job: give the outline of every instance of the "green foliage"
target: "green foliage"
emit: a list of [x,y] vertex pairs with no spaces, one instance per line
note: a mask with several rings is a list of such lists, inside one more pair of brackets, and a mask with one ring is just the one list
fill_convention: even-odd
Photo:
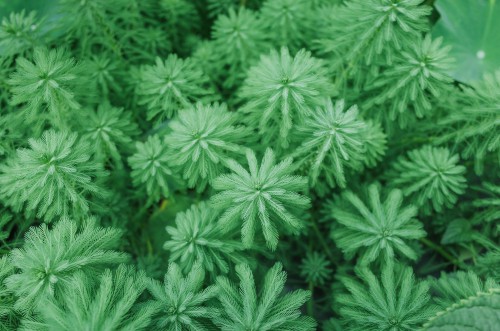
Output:
[[175,46],[179,47],[183,45],[183,41],[185,34],[190,33],[194,26],[199,26],[199,17],[195,7],[191,0],[159,0],[160,17],[165,19],[166,23],[163,29],[168,33],[169,39]]
[[464,166],[457,164],[459,160],[458,155],[451,155],[450,151],[446,148],[437,148],[429,146],[425,146],[420,149],[409,151],[406,158],[401,156],[395,164],[389,176],[393,185],[401,188],[405,196],[411,196],[412,201],[418,206],[423,206],[428,211],[431,207],[438,212],[443,211],[443,207],[450,208],[457,202],[458,196],[464,193],[466,186],[466,180],[464,176],[466,170]]
[[59,0],[57,4],[57,11],[60,16],[57,22],[57,28],[64,32],[65,39],[73,41],[78,40],[80,44],[80,50],[84,53],[90,53],[92,47],[97,45],[118,51],[116,43],[117,26],[119,15],[125,13],[130,14],[131,12],[126,6],[127,1],[121,0],[97,1],[65,0]]
[[214,23],[212,30],[212,35],[214,47],[218,49],[218,60],[222,66],[227,66],[229,76],[225,85],[233,86],[243,80],[242,73],[254,62],[258,59],[260,53],[267,50],[268,46],[265,36],[263,28],[254,12],[243,7],[241,7],[237,10],[230,8],[227,15],[219,15]]
[[241,97],[248,101],[242,110],[249,113],[250,120],[258,126],[266,144],[277,139],[285,149],[288,145],[288,136],[294,124],[311,113],[315,107],[323,104],[324,97],[329,95],[331,87],[326,70],[321,61],[312,57],[310,52],[301,49],[293,58],[284,46],[279,53],[273,50],[269,55],[262,56],[259,63],[250,69],[241,91]]
[[5,213],[1,215],[0,216],[0,247],[2,247],[5,243],[5,239],[6,239],[10,236],[10,232],[9,229],[5,230],[4,229],[9,222],[11,221],[12,217],[12,215]]
[[448,308],[464,299],[476,296],[479,293],[486,293],[494,289],[500,288],[500,284],[499,284],[489,277],[484,283],[473,271],[466,272],[461,271],[451,274],[442,274],[440,278],[431,283],[433,289],[436,293],[434,299],[439,306],[444,309]]
[[133,140],[139,133],[137,125],[133,121],[130,112],[126,112],[123,108],[114,107],[109,104],[100,104],[95,111],[90,110],[82,114],[82,121],[84,121],[85,125],[82,131],[82,140],[86,140],[92,142],[95,147],[96,158],[105,163],[110,159],[117,165],[121,165],[122,153],[129,151]]
[[215,208],[224,211],[218,222],[223,226],[229,228],[241,223],[241,229],[242,241],[245,247],[250,247],[253,243],[257,225],[257,221],[259,221],[267,246],[272,250],[276,250],[279,235],[278,226],[282,226],[293,233],[297,233],[303,226],[298,217],[300,212],[308,208],[310,201],[307,197],[298,193],[306,189],[307,183],[304,177],[293,175],[292,159],[288,158],[276,164],[274,153],[271,149],[267,149],[259,167],[254,151],[249,150],[246,154],[249,172],[234,160],[228,161],[228,167],[232,170],[231,174],[222,175],[214,180],[212,184],[214,189],[221,192],[211,197],[211,202]]
[[73,330],[77,331],[92,330],[100,331],[111,330],[122,330],[126,331],[147,330],[154,309],[152,305],[146,305],[140,308],[135,304],[145,288],[145,275],[137,272],[132,268],[121,264],[113,273],[109,268],[105,270],[99,278],[99,282],[94,282],[83,272],[77,272],[68,280],[61,297],[60,302],[47,297],[42,300],[39,309],[39,315],[37,320],[25,320],[19,330],[62,330]]
[[496,289],[485,293],[479,293],[475,296],[470,297],[452,306],[429,321],[422,330],[437,331],[450,331],[459,329],[464,330],[493,331],[497,329],[500,322],[500,290]]
[[342,226],[332,229],[332,235],[338,247],[351,259],[356,253],[359,257],[358,261],[363,265],[383,258],[387,261],[394,259],[396,254],[404,256],[413,260],[417,259],[417,254],[413,248],[407,244],[409,240],[423,238],[426,234],[421,223],[414,218],[417,214],[417,208],[411,205],[402,208],[403,198],[403,191],[395,189],[389,192],[382,203],[380,196],[380,190],[377,185],[373,184],[367,188],[367,199],[369,207],[357,196],[351,191],[344,192],[342,202],[332,209],[332,215]]
[[11,260],[16,272],[8,277],[5,281],[7,288],[16,294],[17,298],[15,309],[25,312],[29,312],[36,308],[46,295],[58,298],[66,297],[71,301],[71,296],[63,295],[64,291],[72,289],[69,281],[74,274],[80,271],[91,277],[95,277],[100,268],[113,264],[124,262],[127,258],[125,254],[115,250],[118,246],[122,232],[113,228],[103,228],[96,225],[94,220],[85,220],[80,227],[75,221],[64,220],[56,223],[50,231],[46,224],[30,228],[26,235],[23,247],[12,250],[10,256]]
[[17,211],[23,209],[28,213],[32,213],[48,222],[61,218],[65,219],[72,218],[79,219],[87,215],[91,207],[89,198],[93,197],[102,198],[105,194],[105,190],[101,184],[102,179],[107,175],[102,164],[92,156],[92,149],[90,143],[78,138],[77,134],[64,131],[60,132],[51,130],[45,131],[40,139],[29,139],[30,148],[18,149],[16,155],[7,160],[6,164],[0,165],[0,195],[6,200],[3,200]]
[[384,105],[388,109],[390,120],[398,120],[401,127],[405,127],[414,122],[414,118],[421,118],[433,113],[431,98],[438,98],[449,91],[449,84],[452,80],[447,76],[452,60],[448,55],[450,47],[442,47],[442,37],[434,40],[428,35],[423,39],[418,39],[409,50],[395,56],[393,65],[386,70],[371,84],[371,88],[376,90],[375,96],[368,102],[367,107],[371,104]]
[[329,98],[312,114],[299,125],[297,137],[302,143],[295,153],[303,156],[303,162],[311,163],[310,174],[311,185],[315,186],[320,175],[324,174],[329,185],[333,187],[337,183],[341,188],[346,188],[345,167],[360,171],[364,155],[365,134],[368,130],[366,124],[359,118],[357,106],[353,106],[344,112],[345,100],[339,100],[334,105]]
[[169,124],[171,131],[166,137],[166,141],[172,152],[172,165],[179,167],[183,177],[187,182],[190,189],[195,187],[199,191],[204,190],[207,184],[220,174],[226,166],[229,159],[234,158],[243,153],[244,148],[241,144],[249,137],[249,131],[239,124],[239,116],[229,111],[225,105],[216,103],[208,105],[199,103],[184,110]]
[[10,330],[14,330],[17,323],[17,319],[16,314],[14,308],[15,298],[13,294],[4,284],[4,280],[8,277],[14,273],[14,267],[11,263],[7,256],[2,256],[0,259],[0,330],[5,331]]
[[334,16],[329,17],[331,21],[327,29],[327,38],[321,41],[322,51],[334,55],[333,65],[343,71],[341,78],[357,75],[359,80],[362,73],[363,64],[369,65],[380,62],[391,65],[395,55],[410,45],[419,34],[428,30],[427,23],[427,17],[431,11],[430,7],[423,5],[424,0],[355,0],[345,2],[334,11]]
[[207,8],[211,17],[216,17],[220,14],[226,14],[230,9],[234,10],[238,7],[239,3],[240,0],[207,0]]
[[440,143],[451,141],[462,147],[462,156],[467,159],[472,158],[475,160],[475,170],[477,174],[482,174],[484,170],[484,163],[486,158],[490,155],[500,160],[500,139],[498,134],[500,119],[500,70],[493,73],[486,74],[482,80],[471,85],[471,87],[462,87],[465,89],[462,102],[445,117],[440,120],[440,125],[446,130],[444,134],[436,140]]
[[462,219],[454,220],[448,224],[441,240],[441,243],[445,244],[458,243],[471,242],[473,235],[472,224],[468,220]]
[[214,317],[219,313],[216,308],[207,306],[207,301],[216,296],[216,289],[215,285],[202,289],[205,274],[200,263],[195,263],[189,273],[184,277],[178,265],[174,263],[170,263],[162,285],[159,281],[149,281],[147,288],[154,297],[153,306],[156,311],[154,321],[157,328],[164,330],[173,330],[177,331],[188,330],[197,330],[201,331],[210,330],[207,326],[209,319]]
[[447,44],[452,46],[450,53],[457,61],[457,66],[453,70],[449,70],[450,75],[459,81],[467,83],[480,80],[484,73],[492,72],[500,68],[499,55],[500,57],[500,47],[496,41],[496,33],[500,28],[500,6],[496,1],[486,0],[481,0],[473,2],[464,1],[442,0],[437,0],[435,6],[440,15],[440,19],[436,23],[433,28],[433,35],[445,38]]
[[[9,66],[11,60],[7,57],[0,57],[0,106],[6,105],[9,103],[10,95],[7,82],[8,78],[13,70]],[[3,123],[5,120],[5,116],[2,116],[0,119]],[[1,148],[0,146],[0,153],[4,153]],[[0,127],[5,127],[4,122]],[[3,140],[2,143],[3,146]]]
[[140,71],[136,89],[139,105],[146,105],[147,109],[147,119],[161,122],[167,118],[171,118],[181,108],[189,107],[190,103],[200,99],[209,94],[206,88],[207,78],[191,59],[180,59],[175,55],[171,55],[164,61],[157,57],[154,65],[143,66]]
[[491,183],[484,183],[483,187],[484,191],[488,194],[487,198],[478,199],[473,202],[474,206],[479,208],[479,212],[476,217],[483,222],[495,222],[500,220],[500,185],[496,185]]
[[16,62],[16,71],[8,81],[13,95],[12,102],[14,105],[23,104],[30,115],[45,109],[49,111],[54,118],[55,123],[62,121],[61,114],[69,109],[80,109],[80,104],[76,98],[81,81],[78,77],[79,71],[74,59],[70,58],[67,53],[62,49],[55,49],[49,50],[45,48],[36,48],[33,52],[33,63],[25,58],[18,58]]
[[476,269],[482,273],[487,275],[491,277],[500,285],[500,249],[493,249],[485,254],[485,255],[478,258],[478,265]]
[[0,54],[3,56],[10,56],[23,53],[27,50],[37,45],[41,37],[39,30],[40,30],[36,16],[36,12],[29,12],[27,15],[24,10],[18,13],[12,12],[8,17],[4,17],[0,26]]
[[128,159],[129,164],[132,169],[131,176],[133,180],[133,184],[137,187],[145,187],[149,200],[155,202],[159,200],[163,197],[166,198],[170,196],[172,186],[181,184],[180,179],[177,178],[171,167],[167,147],[163,144],[158,136],[149,136],[147,142],[136,142],[136,148],[137,152]]
[[282,271],[282,265],[277,263],[267,272],[262,287],[258,294],[255,284],[253,274],[248,265],[240,264],[236,268],[240,282],[239,289],[225,277],[219,276],[217,280],[218,297],[223,309],[222,313],[214,318],[215,324],[225,331],[234,330],[256,330],[260,331],[277,330],[315,330],[316,323],[311,318],[301,316],[299,309],[309,298],[310,294],[308,291],[298,290],[284,295],[280,295],[283,290],[286,279],[286,272]]
[[430,296],[428,292],[429,287],[426,283],[416,281],[411,268],[394,265],[392,261],[383,266],[381,275],[378,279],[369,269],[358,269],[358,275],[363,283],[346,277],[341,280],[350,293],[338,296],[338,300],[341,305],[340,311],[349,330],[414,330],[433,315],[436,311],[433,306],[429,304]]
[[300,274],[306,281],[314,284],[323,285],[328,278],[330,277],[331,271],[330,267],[331,263],[329,262],[324,254],[315,251],[311,253],[309,251],[306,256],[302,261],[300,268]]
[[110,54],[105,53],[101,54],[95,55],[87,61],[87,63],[91,72],[91,80],[96,86],[92,88],[96,90],[103,96],[108,96],[112,92],[118,93],[122,92],[122,87],[118,83],[116,78],[119,72],[118,64],[110,59]]
[[211,273],[218,271],[226,274],[229,270],[231,263],[237,264],[247,262],[246,256],[242,252],[243,248],[238,240],[234,240],[234,230],[232,236],[218,221],[218,213],[206,203],[203,202],[198,205],[194,205],[184,212],[180,212],[175,216],[176,227],[168,226],[166,229],[172,238],[166,241],[163,247],[170,251],[170,260],[177,261],[184,271],[191,270],[197,262],[200,262],[205,270]]
[[266,0],[261,9],[261,19],[266,29],[271,32],[270,40],[274,45],[287,46],[294,50],[297,50],[304,45],[309,36],[308,16],[310,7],[309,0]]
[[378,122],[370,121],[366,121],[366,129],[364,133],[364,144],[365,148],[364,153],[364,163],[369,167],[375,167],[381,160],[385,154],[387,149],[387,139],[386,135],[382,130]]
[[0,330],[227,330],[236,331],[363,330],[486,330],[497,327],[500,268],[500,180],[500,75],[496,37],[499,5],[493,0],[458,1],[438,0],[0,0]]

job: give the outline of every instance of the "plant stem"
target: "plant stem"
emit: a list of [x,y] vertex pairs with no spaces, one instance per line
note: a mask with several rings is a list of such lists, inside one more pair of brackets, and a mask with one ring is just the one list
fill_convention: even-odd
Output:
[[334,266],[336,263],[336,261],[328,246],[325,241],[316,224],[316,221],[313,219],[311,223],[315,233],[317,236],[319,241],[325,252],[328,256]]
[[425,245],[438,253],[443,257],[448,260],[453,264],[463,269],[468,269],[466,265],[462,262],[457,259],[450,254],[442,247],[434,243],[426,238],[420,238],[420,241]]
[[313,305],[313,296],[314,286],[312,282],[310,280],[308,288],[311,294],[310,299],[307,304],[307,311],[308,315],[312,317],[313,315],[314,306]]

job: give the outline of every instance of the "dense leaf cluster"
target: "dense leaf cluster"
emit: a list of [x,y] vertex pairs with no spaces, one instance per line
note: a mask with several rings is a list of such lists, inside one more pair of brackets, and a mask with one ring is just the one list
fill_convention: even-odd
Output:
[[[250,330],[254,331],[351,330],[493,330],[500,325],[500,183],[500,68],[493,70],[500,45],[490,42],[490,28],[500,21],[499,5],[487,0],[474,1],[487,18],[474,61],[475,73],[456,74],[466,54],[457,53],[457,35],[448,17],[461,17],[459,1],[389,0],[60,0],[23,2],[26,8],[3,14],[6,6],[0,1],[0,140],[0,330]],[[29,11],[30,2],[40,11]]]

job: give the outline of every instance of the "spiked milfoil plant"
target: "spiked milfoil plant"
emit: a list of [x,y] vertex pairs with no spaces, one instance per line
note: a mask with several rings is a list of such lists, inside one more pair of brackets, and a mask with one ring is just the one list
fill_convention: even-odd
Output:
[[464,176],[466,170],[464,166],[458,164],[459,159],[458,155],[451,155],[447,148],[440,148],[427,146],[408,152],[407,158],[401,157],[393,166],[393,168],[388,175],[393,186],[401,188],[405,196],[411,196],[416,205],[424,207],[424,211],[429,212],[431,207],[438,212],[442,211],[444,207],[449,208],[457,202],[458,196],[464,193],[466,186],[466,180]]
[[500,226],[500,49],[496,32],[500,30],[500,0],[46,0],[0,0],[0,331],[115,331],[119,330],[224,331],[357,331],[457,331],[461,328],[497,331],[500,320]]
[[5,281],[7,288],[17,295],[16,309],[26,312],[34,310],[46,295],[57,298],[64,296],[61,291],[68,290],[69,280],[76,272],[81,271],[91,277],[95,277],[99,270],[110,265],[121,263],[127,260],[126,254],[116,251],[121,237],[121,231],[111,228],[104,228],[97,226],[95,220],[87,219],[79,227],[75,221],[66,220],[56,223],[52,229],[45,224],[30,229],[26,235],[24,245],[11,251],[10,258],[15,269],[16,273],[8,277]]
[[137,85],[136,92],[139,98],[138,103],[147,107],[147,119],[161,122],[167,118],[173,117],[179,109],[189,107],[191,103],[199,100],[208,94],[207,87],[208,82],[207,78],[191,59],[180,59],[175,55],[171,55],[164,61],[157,57],[154,65],[149,65],[141,68]]
[[428,30],[427,17],[433,8],[422,4],[425,0],[355,0],[345,2],[333,11],[334,15],[329,17],[331,22],[328,26],[326,37],[320,41],[321,51],[332,55],[333,66],[342,73],[338,78],[341,82],[352,75],[359,80],[366,80],[367,75],[363,75],[363,65],[380,64],[391,64],[395,54],[412,45],[421,33]]
[[338,296],[338,302],[343,305],[340,310],[344,324],[354,331],[374,330],[397,331],[411,331],[416,329],[436,313],[435,307],[430,304],[429,286],[424,282],[420,282],[416,280],[411,268],[395,265],[390,260],[382,269],[381,277],[376,277],[369,269],[359,269],[357,273],[362,282],[357,281],[351,278],[344,277],[342,281],[350,294]]
[[258,220],[266,242],[270,249],[275,250],[278,244],[279,230],[281,226],[296,234],[304,225],[298,218],[300,212],[308,208],[310,201],[306,196],[299,194],[308,187],[306,178],[292,175],[292,158],[287,158],[276,165],[274,151],[267,149],[259,167],[254,151],[247,151],[248,171],[235,161],[228,161],[228,167],[232,170],[231,174],[222,175],[214,180],[212,184],[214,189],[221,192],[211,197],[211,202],[215,208],[224,211],[219,221],[223,228],[232,228],[236,224],[241,224],[242,243],[249,248],[254,240]]
[[376,260],[383,261],[394,259],[396,255],[401,255],[413,260],[417,259],[417,254],[407,241],[421,238],[426,235],[422,225],[415,217],[417,213],[417,208],[411,205],[401,208],[403,197],[401,190],[392,190],[382,202],[380,198],[380,190],[377,185],[373,184],[368,187],[367,197],[369,207],[357,196],[349,190],[342,195],[343,199],[332,211],[332,215],[342,226],[333,229],[332,235],[337,245],[349,258],[358,253],[360,263],[365,264]]
[[364,158],[364,137],[367,129],[366,123],[359,119],[358,110],[355,105],[344,111],[344,100],[339,100],[333,105],[332,100],[328,99],[297,127],[297,140],[303,141],[300,147],[294,152],[294,156],[302,157],[302,161],[312,165],[309,171],[311,186],[315,186],[320,175],[324,173],[329,185],[333,187],[336,183],[341,187],[346,187],[345,168],[349,168],[359,170],[362,166],[362,162]]
[[[56,7],[60,18],[57,23],[59,29],[65,31],[64,38],[65,43],[70,43],[67,41],[75,41],[79,42],[78,47],[79,51],[84,54],[88,54],[92,52],[92,47],[97,43],[100,47],[110,49],[116,54],[120,54],[120,46],[118,42],[117,30],[117,19],[120,15],[132,13],[126,6],[126,4],[134,1],[111,0],[107,1],[67,0],[59,0]],[[122,16],[121,19],[126,18]]]
[[212,37],[214,45],[220,52],[219,60],[222,66],[228,66],[228,76],[225,84],[229,87],[241,84],[244,78],[243,74],[258,58],[260,53],[268,48],[268,44],[265,38],[264,30],[260,24],[256,14],[252,11],[241,6],[237,11],[231,7],[226,15],[220,15],[214,23],[212,30]]
[[169,158],[168,150],[157,135],[149,136],[147,142],[136,142],[136,148],[137,152],[128,159],[128,163],[132,169],[131,174],[134,186],[139,187],[145,187],[149,201],[156,202],[163,198],[169,197],[173,188],[181,186],[182,182],[177,176],[172,167]]
[[233,112],[229,112],[224,104],[215,103],[210,105],[205,105],[198,102],[196,105],[183,110],[169,125],[171,130],[165,140],[172,151],[172,165],[179,167],[183,177],[187,181],[188,187],[203,191],[206,185],[221,173],[230,158],[236,158],[244,152],[243,142],[250,137],[248,129],[239,124],[239,116]]
[[40,139],[29,139],[30,148],[19,149],[6,163],[0,166],[0,194],[10,206],[17,210],[24,209],[28,213],[34,214],[48,222],[60,218],[81,218],[87,215],[90,209],[97,210],[91,203],[90,198],[102,199],[108,193],[101,184],[107,173],[103,168],[103,164],[93,157],[90,142],[79,139],[77,134],[50,130],[45,132]]
[[262,56],[259,63],[250,69],[241,91],[241,97],[247,102],[242,111],[248,112],[253,126],[258,126],[266,144],[277,138],[284,149],[288,146],[289,134],[292,127],[313,112],[314,108],[323,104],[324,97],[330,95],[332,88],[326,71],[321,60],[313,58],[310,53],[305,50],[301,50],[293,57],[287,48],[283,47],[279,52],[274,50],[268,55]]
[[113,107],[108,103],[97,106],[97,111],[91,110],[86,110],[82,115],[82,120],[85,124],[82,130],[82,139],[92,142],[96,147],[96,158],[105,163],[110,159],[120,168],[121,165],[122,154],[131,151],[132,139],[138,135],[139,131],[136,123],[134,123],[131,117],[131,113],[126,111],[122,108]]
[[44,23],[37,20],[36,12],[32,11],[27,14],[24,10],[18,13],[12,13],[7,17],[3,17],[0,27],[0,54],[3,56],[11,56],[15,54],[22,54],[39,43],[43,37],[40,31],[40,27],[39,23]]
[[123,92],[122,87],[119,83],[118,78],[120,70],[119,66],[119,62],[114,60],[110,53],[103,53],[101,54],[95,55],[87,62],[91,72],[91,81],[95,83],[95,88],[100,96],[109,96],[111,92],[121,93]]
[[50,296],[44,297],[39,306],[39,313],[34,320],[25,319],[20,329],[24,331],[33,330],[41,331],[64,330],[72,330],[77,331],[94,330],[98,331],[113,330],[135,331],[146,330],[150,323],[154,308],[151,303],[139,305],[138,301],[146,286],[145,274],[136,272],[132,267],[121,265],[113,272],[107,268],[95,281],[83,272],[77,272],[67,281],[67,285],[62,292],[60,301],[53,300]]
[[231,265],[248,262],[248,259],[243,252],[243,248],[239,240],[235,240],[234,235],[235,230],[229,231],[218,223],[219,214],[206,203],[203,202],[198,205],[194,205],[184,212],[181,212],[176,215],[176,227],[167,226],[166,230],[170,234],[171,238],[165,242],[163,247],[170,251],[170,260],[178,263],[183,270],[187,272],[192,269],[196,262],[200,262],[204,269],[212,274],[217,271],[223,273],[229,272]]
[[69,57],[67,52],[62,49],[56,49],[36,48],[33,53],[33,62],[25,58],[18,58],[16,64],[16,70],[8,81],[13,96],[12,101],[13,105],[23,104],[28,112],[31,116],[46,108],[50,111],[53,118],[53,122],[60,125],[64,121],[61,115],[69,109],[78,109],[81,107],[77,99],[78,88],[82,82],[78,75],[80,70],[76,65],[75,60]]
[[378,105],[382,104],[389,106],[389,114],[384,115],[392,120],[398,119],[400,126],[405,127],[415,118],[421,118],[432,113],[432,101],[449,91],[449,84],[452,80],[447,74],[450,70],[453,59],[448,56],[449,46],[442,46],[442,38],[432,40],[429,34],[425,38],[417,40],[408,51],[401,52],[401,54],[395,57],[394,64],[383,72],[370,88],[375,89],[375,96],[365,104],[369,107],[374,104]]
[[311,283],[315,285],[324,285],[325,281],[329,279],[332,271],[330,267],[331,263],[327,259],[325,255],[316,251],[312,252],[308,252],[306,256],[302,261],[300,268],[300,274],[306,281]]
[[472,83],[471,86],[461,86],[465,93],[462,97],[464,100],[446,116],[440,120],[439,126],[446,131],[437,139],[438,143],[450,142],[450,141],[463,148],[461,155],[467,159],[474,159],[474,166],[475,172],[479,175],[483,174],[485,160],[490,155],[493,159],[500,160],[500,139],[498,133],[500,129],[500,69],[493,73],[485,74],[482,80]]
[[183,275],[179,266],[174,263],[168,265],[168,270],[165,275],[163,284],[153,280],[149,281],[147,287],[154,299],[152,304],[155,309],[154,323],[160,330],[173,330],[177,331],[188,330],[209,331],[209,320],[219,314],[218,308],[208,306],[207,302],[216,296],[217,290],[215,285],[211,285],[203,289],[205,273],[200,263],[196,263],[186,276]]
[[299,330],[306,331],[315,329],[316,324],[312,318],[301,316],[299,309],[308,299],[310,295],[309,291],[299,290],[281,295],[286,281],[286,272],[282,271],[282,265],[277,263],[267,272],[261,290],[257,292],[253,274],[248,265],[243,264],[236,267],[240,283],[239,289],[226,278],[221,276],[217,278],[218,297],[223,307],[222,314],[215,316],[213,320],[222,331],[243,330],[257,330],[261,331],[282,330]]
[[261,12],[261,19],[266,28],[271,32],[270,36],[274,45],[287,46],[296,51],[305,44],[307,39],[309,30],[309,25],[308,17],[310,6],[310,0],[269,0],[264,2]]

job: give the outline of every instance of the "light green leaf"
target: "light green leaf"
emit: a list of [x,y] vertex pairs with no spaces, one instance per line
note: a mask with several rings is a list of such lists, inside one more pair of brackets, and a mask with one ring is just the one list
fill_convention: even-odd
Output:
[[459,330],[464,331],[497,331],[500,324],[500,290],[493,289],[486,293],[481,293],[476,296],[461,301],[448,308],[447,310],[440,313],[436,317],[432,319],[424,326],[423,330],[430,331],[455,331]]
[[500,37],[498,33],[500,30],[500,7],[495,0],[465,0],[461,1],[453,0],[437,0],[435,5],[441,16],[437,22],[433,29],[433,37],[443,36],[444,44],[448,44],[453,47],[449,54],[457,59],[455,68],[451,70],[450,75],[460,81],[467,83],[481,78],[484,73],[492,72],[496,69],[500,68]]

